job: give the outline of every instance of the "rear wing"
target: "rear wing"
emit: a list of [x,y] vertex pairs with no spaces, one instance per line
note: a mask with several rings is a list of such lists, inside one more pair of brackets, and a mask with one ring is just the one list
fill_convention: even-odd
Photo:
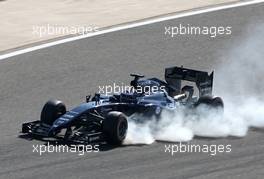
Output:
[[171,67],[165,69],[165,79],[168,84],[173,87],[176,91],[180,91],[181,89],[181,80],[187,80],[185,81],[195,82],[197,87],[199,91],[199,95],[201,96],[208,95],[212,95],[213,82],[213,78],[214,72],[213,70],[210,75],[207,72],[189,69],[181,67]]

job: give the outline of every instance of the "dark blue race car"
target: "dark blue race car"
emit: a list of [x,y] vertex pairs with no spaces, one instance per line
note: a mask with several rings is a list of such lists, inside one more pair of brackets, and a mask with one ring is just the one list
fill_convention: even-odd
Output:
[[[22,124],[22,133],[26,133],[33,136],[44,137],[56,137],[60,134],[64,140],[80,143],[91,143],[104,141],[116,145],[121,145],[126,136],[128,125],[127,118],[136,113],[142,114],[143,116],[154,117],[158,120],[163,111],[174,111],[180,107],[194,109],[201,104],[204,104],[214,108],[223,108],[223,102],[220,97],[212,97],[213,75],[213,71],[210,75],[206,72],[189,69],[180,67],[165,68],[165,81],[155,78],[143,79],[144,76],[133,74],[130,75],[135,78],[131,82],[131,90],[117,94],[109,95],[95,94],[90,100],[90,96],[86,96],[86,102],[72,109],[67,111],[63,102],[56,100],[49,100],[44,106],[41,113],[40,120]],[[186,81],[196,83],[193,86],[181,84]],[[193,94],[198,91],[197,97]],[[139,91],[134,89],[144,89]]]

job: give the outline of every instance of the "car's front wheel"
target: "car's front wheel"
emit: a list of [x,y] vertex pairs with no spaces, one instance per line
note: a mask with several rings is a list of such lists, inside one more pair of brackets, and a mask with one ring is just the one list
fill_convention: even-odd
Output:
[[126,137],[128,126],[128,124],[126,116],[121,112],[115,111],[110,111],[106,116],[103,122],[103,131],[106,137],[106,139],[109,144],[117,145],[121,145],[123,141]]
[[50,125],[52,125],[55,120],[61,116],[66,113],[66,107],[64,103],[60,101],[56,100],[49,100],[44,106],[41,113],[40,120],[43,123]]

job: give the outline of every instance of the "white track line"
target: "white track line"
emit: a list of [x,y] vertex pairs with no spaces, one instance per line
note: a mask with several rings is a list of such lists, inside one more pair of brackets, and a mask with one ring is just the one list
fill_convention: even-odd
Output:
[[23,54],[41,49],[57,45],[82,39],[107,33],[118,31],[122,30],[136,27],[155,23],[159,22],[178,18],[195,15],[210,12],[237,7],[239,7],[264,2],[264,0],[253,0],[251,1],[247,1],[237,2],[232,4],[222,5],[219,6],[196,10],[185,12],[164,17],[160,17],[139,22],[136,22],[107,29],[95,32],[73,37],[68,38],[51,42],[31,47],[1,55],[0,56],[0,61],[4,59]]

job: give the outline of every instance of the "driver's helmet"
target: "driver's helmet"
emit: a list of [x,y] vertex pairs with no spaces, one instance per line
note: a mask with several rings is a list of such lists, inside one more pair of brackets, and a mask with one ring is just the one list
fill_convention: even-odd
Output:
[[131,103],[136,102],[137,98],[137,95],[135,93],[123,92],[125,93],[121,93],[120,96],[120,101],[123,102],[127,102]]
[[160,85],[157,81],[151,80],[139,80],[137,84],[137,88],[136,91],[138,92],[151,94],[156,92],[159,91],[160,91]]

